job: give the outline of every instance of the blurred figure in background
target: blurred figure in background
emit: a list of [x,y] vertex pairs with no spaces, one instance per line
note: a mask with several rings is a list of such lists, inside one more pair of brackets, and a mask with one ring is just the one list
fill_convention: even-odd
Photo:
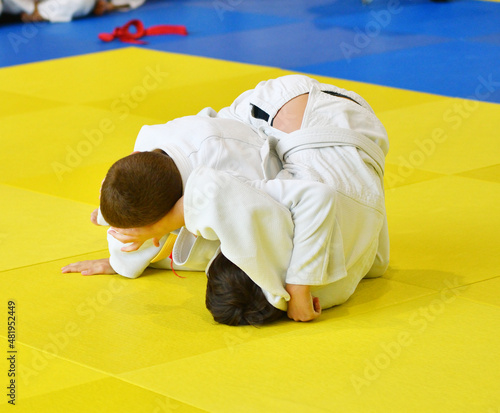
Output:
[[[58,22],[68,22],[76,18],[83,17],[90,14],[101,15],[114,11],[120,10],[124,11],[137,8],[145,2],[145,0],[42,0],[3,0],[3,9],[4,13],[12,15],[18,15],[23,22],[37,22],[41,21]],[[2,7],[0,4],[0,14]]]

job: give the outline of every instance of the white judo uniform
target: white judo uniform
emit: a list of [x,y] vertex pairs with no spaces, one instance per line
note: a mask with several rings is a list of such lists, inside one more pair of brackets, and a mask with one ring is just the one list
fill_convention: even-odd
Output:
[[[82,17],[87,15],[92,12],[95,4],[95,0],[42,0],[38,5],[38,11],[42,18],[51,22],[68,22],[75,18]],[[25,13],[32,14],[36,8],[33,0],[4,0],[4,12],[11,14],[18,14]]]
[[[265,140],[249,126],[236,120],[216,118],[216,112],[208,108],[194,116],[188,116],[174,120],[162,125],[144,126],[139,133],[134,147],[134,151],[150,151],[158,148],[164,150],[174,161],[180,172],[184,187],[193,170],[201,165],[220,170],[229,171],[240,178],[258,180],[263,178],[263,169],[260,151]],[[193,236],[185,228],[180,230],[172,253],[175,269],[204,271],[208,262],[213,256],[220,243]],[[110,255],[110,265],[118,274],[131,278],[139,277],[166,242],[167,235],[160,240],[160,248],[155,247],[149,239],[139,250],[132,252],[121,252],[124,244],[108,234],[108,243]],[[211,185],[197,188],[193,197],[206,202],[207,197],[211,198]],[[266,167],[276,175],[281,168],[281,164],[276,156],[266,159]],[[158,268],[170,268],[171,261],[168,257],[151,265]],[[99,213],[98,221],[102,226],[107,224]],[[196,204],[194,208],[203,208],[204,204]]]
[[134,9],[139,7],[145,3],[145,0],[111,0],[111,2],[114,6],[118,6],[118,7],[122,6],[126,6],[131,9]]
[[[184,197],[186,227],[193,233],[210,240],[220,240],[222,252],[245,272],[261,287],[269,302],[279,309],[286,310],[289,296],[284,287],[286,283],[311,285],[313,295],[319,297],[322,307],[326,308],[343,303],[351,296],[361,279],[366,276],[375,277],[383,274],[389,263],[389,242],[385,209],[383,182],[384,159],[388,149],[388,140],[386,131],[369,106],[359,95],[329,85],[325,85],[304,76],[295,75],[260,83],[254,90],[243,93],[231,106],[219,112],[219,116],[238,119],[253,126],[267,140],[262,152],[264,160],[269,154],[277,152],[283,164],[283,169],[274,179],[250,182],[235,178],[224,172],[204,168],[193,173],[188,183]],[[300,131],[284,134],[270,126],[274,117],[283,104],[302,93],[310,93]],[[195,207],[193,193],[206,186],[213,186],[210,201],[203,210]]]
[[[388,149],[387,133],[368,104],[357,94],[296,75],[265,82],[237,98],[234,103],[217,114],[219,118],[238,121],[251,126],[258,136],[253,135],[249,158],[235,146],[227,152],[226,142],[217,138],[223,149],[214,150],[206,146],[203,156],[210,156],[211,160],[203,158],[195,148],[211,135],[221,138],[247,133],[249,129],[233,126],[231,133],[211,132],[204,126],[190,122],[197,117],[187,117],[161,125],[143,127],[137,141],[135,150],[163,149],[173,157],[181,172],[185,188],[185,208],[186,228],[181,229],[173,250],[174,269],[206,270],[222,242],[222,252],[251,276],[274,306],[284,310],[289,296],[284,287],[285,283],[312,285],[313,294],[319,297],[324,308],[343,303],[351,296],[363,276],[381,276],[387,267],[389,258],[389,246],[382,180],[385,155]],[[141,274],[159,250],[149,240],[138,252],[121,253],[122,243],[108,235],[112,267],[120,274],[134,279]],[[286,102],[304,93],[310,93],[301,129],[291,134],[282,133],[271,126],[273,118]],[[252,164],[251,171],[233,171],[240,158]],[[151,265],[160,268],[170,268],[170,258]],[[223,152],[228,156],[224,162],[213,162]],[[183,143],[187,135],[193,135],[195,143]],[[205,115],[216,116],[215,112],[207,109]],[[209,167],[194,170],[201,165]],[[228,124],[219,123],[224,129]],[[323,91],[333,92],[333,96]]]

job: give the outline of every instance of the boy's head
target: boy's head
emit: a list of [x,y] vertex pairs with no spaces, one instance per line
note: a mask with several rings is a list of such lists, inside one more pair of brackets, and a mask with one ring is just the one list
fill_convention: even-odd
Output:
[[175,204],[181,198],[183,189],[181,175],[173,160],[162,150],[157,149],[151,152],[137,152],[119,160],[109,169],[101,189],[100,206],[103,217],[110,225],[119,228],[129,228],[145,226],[155,223],[165,215]]
[[249,276],[238,267],[230,261],[221,253],[213,261],[208,271],[208,277],[206,297],[206,305],[216,321],[223,324],[232,325],[260,325],[278,320],[286,313],[276,308],[269,303],[265,297],[260,287],[251,280]]

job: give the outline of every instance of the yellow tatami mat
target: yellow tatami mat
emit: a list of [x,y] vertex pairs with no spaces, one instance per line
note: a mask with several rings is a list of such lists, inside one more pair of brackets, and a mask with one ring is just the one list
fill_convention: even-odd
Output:
[[[132,281],[116,275],[84,277],[78,274],[60,274],[61,267],[71,262],[107,257],[105,229],[93,226],[88,218],[98,203],[99,185],[111,163],[131,152],[140,127],[195,113],[207,105],[219,110],[259,81],[289,73],[283,70],[133,48],[0,69],[0,197],[0,287],[2,358],[0,412],[281,412],[500,412],[500,299],[500,154],[498,150],[500,106],[322,77],[317,79],[356,91],[368,100],[387,128],[391,142],[386,171],[386,197],[391,240],[391,266],[382,278],[363,281],[352,298],[345,305],[325,311],[317,321],[303,324],[285,320],[265,328],[217,326],[204,306],[205,275],[191,272],[182,280],[169,271],[148,269],[143,276]],[[8,331],[9,311],[16,312],[14,353],[9,353]],[[10,371],[15,373],[15,407],[9,404]]]

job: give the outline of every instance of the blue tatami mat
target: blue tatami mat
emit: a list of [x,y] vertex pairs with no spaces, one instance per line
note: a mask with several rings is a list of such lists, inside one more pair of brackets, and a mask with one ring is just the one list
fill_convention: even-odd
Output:
[[361,1],[345,0],[313,0],[306,2],[299,0],[263,1],[183,1],[151,0],[142,7],[129,13],[117,13],[101,17],[90,17],[67,23],[8,24],[0,28],[0,66],[9,66],[37,61],[90,53],[129,46],[120,42],[103,43],[96,36],[102,32],[109,32],[133,18],[141,19],[146,27],[158,24],[182,24],[187,26],[190,35],[149,37],[144,48],[263,65],[304,72],[456,97],[470,98],[492,102],[500,102],[500,3],[473,1],[454,1],[439,3],[426,0],[374,0],[370,5],[363,5]]

